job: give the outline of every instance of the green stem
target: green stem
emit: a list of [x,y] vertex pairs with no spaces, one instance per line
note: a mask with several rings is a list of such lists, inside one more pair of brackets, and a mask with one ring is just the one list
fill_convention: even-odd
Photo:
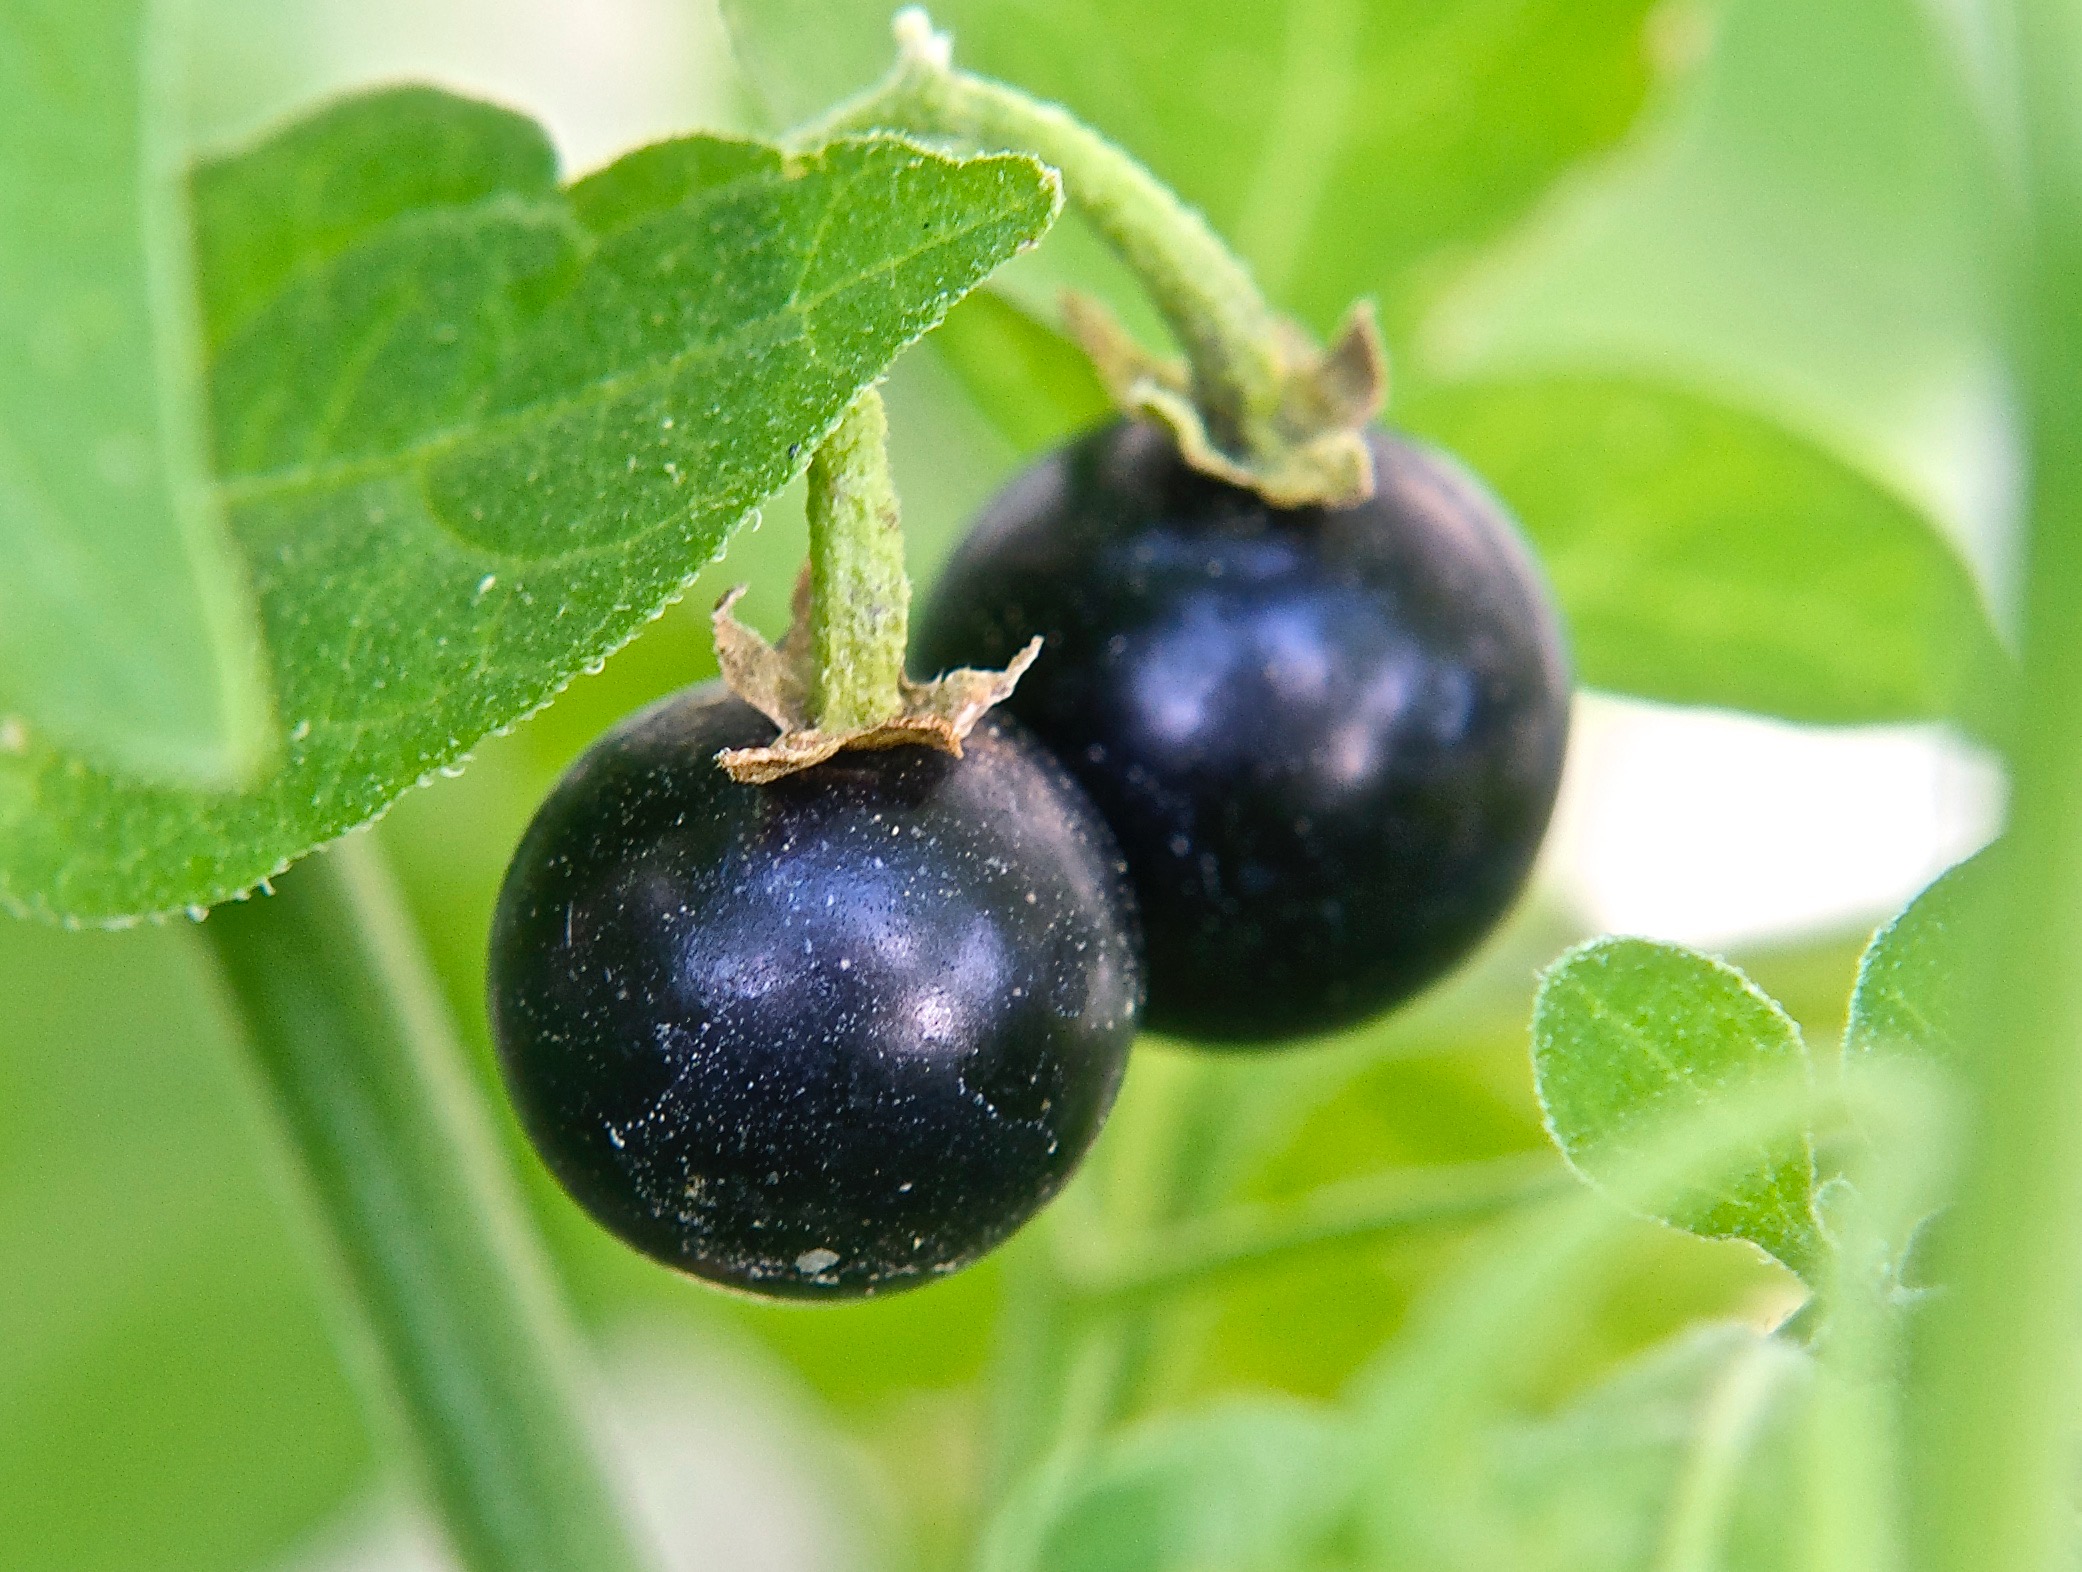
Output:
[[[1221,1065],[1195,1053],[1155,1055],[1145,1048],[1140,1066],[1146,1090],[1132,1120],[1120,1121],[1125,1139],[1115,1144],[1106,1172],[1106,1228],[1058,1235],[1058,1265],[1068,1322],[1084,1339],[1109,1349],[1103,1423],[1124,1424],[1163,1399],[1169,1365],[1189,1354],[1164,1296],[1091,1297],[1079,1292],[1095,1257],[1076,1248],[1081,1241],[1160,1241],[1203,1218],[1220,1199],[1237,1082]],[[1141,1252],[1133,1247],[1096,1252],[1097,1263],[1115,1262]]]
[[1124,1350],[1118,1321],[1083,1313],[1072,1297],[1048,1239],[1028,1236],[1015,1243],[1006,1264],[1006,1307],[998,1329],[989,1382],[991,1430],[985,1501],[994,1510],[1038,1463],[1079,1454],[1100,1435],[1115,1412]]
[[2074,1317],[2082,1298],[2082,1006],[2082,103],[2073,68],[2082,53],[2082,8],[2072,0],[2019,0],[2013,9],[2020,106],[2022,197],[2013,342],[2023,377],[2030,463],[2021,720],[2012,754],[2011,889],[1994,937],[1975,1053],[1967,1061],[1969,1131],[1945,1275],[1952,1289],[1935,1307],[1913,1394],[1914,1497],[1928,1513],[1917,1539],[1920,1565],[1945,1572],[1997,1567],[2037,1572],[2073,1565],[2073,1455],[2082,1382]]
[[399,897],[368,840],[354,837],[293,870],[276,894],[218,907],[202,927],[360,1319],[379,1386],[404,1431],[459,1561],[473,1572],[639,1572],[652,1564],[635,1546],[585,1431],[545,1268],[526,1231]]
[[815,674],[810,717],[819,729],[834,731],[872,727],[901,710],[909,599],[900,514],[887,459],[887,420],[880,394],[871,387],[858,398],[815,454],[808,472],[809,559],[812,589],[811,630]]
[[1008,1300],[992,1384],[995,1399],[992,1492],[998,1498],[1036,1467],[1071,1459],[1131,1410],[1146,1373],[1154,1331],[1151,1303],[1087,1301],[1067,1268],[1079,1255],[1077,1240],[1154,1233],[1194,1200],[1186,1156],[1211,1084],[1205,1065],[1187,1057],[1142,1055],[1131,1071],[1131,1082],[1083,1176],[1015,1249],[1008,1265]]
[[955,69],[920,11],[898,17],[902,56],[888,79],[790,138],[796,145],[812,146],[844,133],[884,128],[957,138],[987,148],[1011,148],[1030,153],[1061,171],[1067,192],[1101,235],[1137,274],[1178,339],[1192,369],[1195,397],[1221,446],[1245,452],[1248,432],[1277,415],[1284,397],[1286,358],[1279,322],[1245,267],[1198,215],[1129,155],[1055,105],[1040,103],[1008,86]]
[[1433,1227],[1482,1219],[1567,1189],[1572,1181],[1549,1155],[1537,1154],[1462,1165],[1386,1173],[1321,1189],[1290,1205],[1274,1208],[1240,1208],[1187,1221],[1104,1264],[1084,1264],[1068,1273],[1075,1296],[1088,1307],[1124,1308],[1211,1286],[1239,1274],[1360,1249]]

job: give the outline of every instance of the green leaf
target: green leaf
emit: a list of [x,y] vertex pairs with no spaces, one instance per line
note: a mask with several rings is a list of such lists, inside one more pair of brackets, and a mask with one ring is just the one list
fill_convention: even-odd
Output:
[[1290,1403],[1233,1401],[1211,1411],[1168,1419],[1118,1439],[1065,1479],[1045,1471],[1007,1504],[990,1530],[982,1563],[987,1572],[1290,1572],[1344,1565],[1326,1541],[1350,1490],[1352,1437],[1336,1412]]
[[202,165],[191,177],[208,339],[221,345],[298,270],[317,268],[384,224],[406,213],[467,205],[503,192],[550,198],[557,187],[557,157],[542,128],[518,113],[418,85],[376,90],[329,105],[239,157]]
[[1999,729],[2000,688],[2009,666],[1970,574],[1918,511],[1781,424],[1667,386],[1583,375],[1428,389],[1395,411],[1412,430],[1457,452],[1511,505],[1535,541],[1566,612],[1580,676],[1587,685],[1673,702],[1736,708],[1821,724],[1953,719],[1984,735]]
[[[485,111],[452,99],[458,131],[418,100],[433,158],[470,156],[478,173],[444,177],[483,196],[461,203],[408,202],[337,250],[330,239],[280,275],[265,301],[231,313],[213,365],[215,422],[224,493],[258,593],[283,725],[281,765],[243,793],[184,792],[138,784],[31,739],[26,751],[0,757],[0,904],[42,916],[99,922],[211,903],[247,888],[311,847],[371,818],[413,783],[454,764],[487,732],[513,723],[626,640],[718,552],[730,530],[794,473],[853,397],[993,267],[1045,231],[1059,198],[1048,172],[1020,156],[950,160],[888,138],[842,144],[789,164],[687,138],[564,194],[528,191],[510,135],[482,135]],[[314,183],[343,163],[407,157],[382,117],[334,113],[328,133],[302,143]],[[280,140],[209,174],[215,215],[229,225],[280,194]]]
[[[1612,145],[1631,122],[1650,84],[1642,31],[1650,0],[1525,0],[1509,5],[1406,0],[1288,5],[1262,0],[1216,6],[1166,0],[1126,7],[1085,0],[1041,7],[996,0],[949,0],[930,9],[955,38],[956,62],[1059,102],[1138,156],[1231,237],[1279,301],[1324,329],[1360,294],[1380,296],[1393,328],[1454,258],[1505,229],[1573,161]],[[884,0],[724,0],[738,50],[777,121],[800,121],[883,75],[893,59]]]
[[759,142],[704,135],[677,138],[636,150],[575,184],[569,194],[578,220],[595,234],[608,234],[657,211],[699,196],[702,192],[744,178],[779,173],[784,163],[777,149]]
[[0,751],[43,737],[106,765],[170,781],[235,782],[259,765],[267,743],[268,691],[255,647],[253,606],[221,510],[207,488],[200,345],[180,159],[182,97],[175,7],[134,0],[79,6],[60,0],[0,0]]
[[1904,1052],[1948,1066],[1958,1066],[1971,1035],[1968,1012],[1980,945],[2002,872],[2002,859],[1993,846],[1946,871],[1875,935],[1860,961],[1844,1042],[1847,1060]]
[[[1638,939],[1604,937],[1568,952],[1543,975],[1533,1015],[1533,1061],[1537,1091],[1552,1137],[1569,1162],[1592,1184],[1623,1184],[1626,1167],[1687,1116],[1704,1113],[1728,1096],[1788,1074],[1808,1074],[1808,1049],[1795,1022],[1733,967],[1680,946]],[[1816,1171],[1812,1141],[1803,1137],[1759,1147],[1745,1166],[1658,1209],[1663,1221],[1705,1237],[1747,1239],[1805,1277],[1814,1273],[1826,1256],[1812,1208]]]

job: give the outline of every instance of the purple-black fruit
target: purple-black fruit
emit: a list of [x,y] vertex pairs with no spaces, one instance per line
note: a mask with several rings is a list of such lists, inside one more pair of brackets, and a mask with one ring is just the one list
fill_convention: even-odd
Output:
[[553,1173],[596,1220],[647,1255],[703,1278],[770,1296],[834,1299],[899,1289],[966,1265],[999,1243],[1058,1191],[1099,1129],[1113,1098],[1140,1010],[1139,947],[1118,849],[1081,791],[1011,720],[985,716],[958,759],[917,747],[851,752],[770,785],[735,784],[713,761],[719,749],[770,742],[773,725],[717,686],[669,698],[608,734],[561,781],[519,846],[499,901],[490,947],[489,1004],[502,1069],[524,1126]]
[[1113,828],[1128,860],[1145,927],[1151,1028],[1213,1042],[1263,1042],[1350,1025],[1409,997],[1468,953],[1511,904],[1529,871],[1553,807],[1565,749],[1570,682],[1559,622],[1532,560],[1501,505],[1451,460],[1397,436],[1369,433],[1378,493],[1356,507],[1283,509],[1186,467],[1168,437],[1145,423],[1105,427],[1035,463],[993,501],[940,578],[917,625],[918,669],[1001,664],[1036,632],[1046,642],[1008,706],[1077,775]]

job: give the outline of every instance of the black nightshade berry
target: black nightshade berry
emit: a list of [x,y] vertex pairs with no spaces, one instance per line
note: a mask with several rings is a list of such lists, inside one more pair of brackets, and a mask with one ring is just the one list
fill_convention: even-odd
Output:
[[1003,1240],[1057,1191],[1094,1137],[1112,1101],[1138,1018],[1140,979],[1134,917],[1116,846],[1081,791],[1014,721],[985,716],[958,759],[917,747],[850,752],[770,785],[735,784],[713,761],[719,749],[769,742],[775,728],[718,686],[668,699],[607,735],[562,781],[521,842],[500,899],[491,940],[488,994],[500,1061],[524,1126],[560,1182],[604,1226],[657,1260],[722,1284],[792,1298],[849,1297],[902,1288],[966,1265]]
[[1284,510],[1185,467],[1168,437],[1143,423],[1107,427],[1036,463],[995,499],[947,568],[918,623],[918,668],[999,664],[1036,632],[1045,648],[1008,705],[1079,777],[1112,826],[1128,859],[1146,930],[1150,1027],[1215,1042],[1264,1041],[1352,1024],[1408,997],[1465,955],[1510,905],[1530,868],[1554,803],[1564,753],[1570,685],[1561,631],[1535,568],[1502,507],[1452,461],[1402,438],[1370,432],[1378,494],[1353,508]]

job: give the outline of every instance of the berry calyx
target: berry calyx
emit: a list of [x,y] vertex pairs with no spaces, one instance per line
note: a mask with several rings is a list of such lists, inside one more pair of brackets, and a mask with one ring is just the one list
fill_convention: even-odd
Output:
[[1034,640],[998,670],[955,669],[923,684],[904,675],[910,593],[904,565],[900,515],[888,468],[886,415],[879,394],[871,387],[858,398],[814,456],[808,474],[809,557],[795,587],[791,628],[778,647],[736,620],[732,611],[743,587],[725,596],[712,617],[716,652],[725,684],[779,728],[777,736],[725,751],[718,762],[737,780],[754,784],[780,779],[844,752],[924,745],[960,757],[964,737],[988,709],[1004,700],[1039,650]]
[[1401,438],[1369,432],[1377,492],[1354,507],[1284,509],[1189,467],[1161,429],[1131,421],[1107,427],[1038,462],[997,496],[947,567],[919,622],[920,664],[990,663],[1039,634],[1045,651],[1008,705],[1081,780],[1120,839],[1143,911],[1152,1028],[1212,1042],[1267,1042],[1351,1025],[1409,997],[1466,955],[1508,908],[1528,873],[1552,810],[1564,754],[1570,685],[1559,623],[1531,560],[1501,506],[1450,460]]

